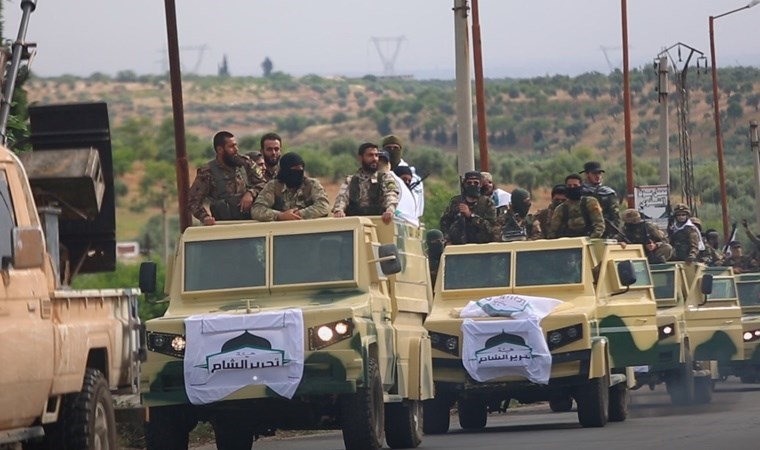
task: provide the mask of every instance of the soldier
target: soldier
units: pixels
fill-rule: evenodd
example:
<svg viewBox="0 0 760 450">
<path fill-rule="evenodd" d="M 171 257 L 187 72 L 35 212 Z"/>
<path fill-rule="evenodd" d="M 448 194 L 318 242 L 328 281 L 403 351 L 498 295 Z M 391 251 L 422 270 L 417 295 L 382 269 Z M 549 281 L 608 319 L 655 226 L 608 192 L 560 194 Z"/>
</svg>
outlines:
<svg viewBox="0 0 760 450">
<path fill-rule="evenodd" d="M 481 174 L 475 170 L 465 174 L 462 183 L 462 193 L 452 198 L 447 208 L 440 219 L 440 227 L 448 243 L 458 244 L 475 243 L 485 243 L 493 241 L 493 229 L 495 218 L 495 208 L 490 198 L 480 194 Z"/>
<path fill-rule="evenodd" d="M 754 245 L 754 250 L 750 253 L 755 254 L 760 253 L 760 236 L 754 234 L 749 228 L 747 220 L 743 218 L 742 225 L 745 231 L 746 235 Z"/>
<path fill-rule="evenodd" d="M 424 214 L 424 190 L 423 179 L 417 174 L 414 166 L 410 166 L 403 158 L 403 146 L 401 141 L 396 135 L 389 135 L 383 138 L 381 145 L 383 150 L 387 151 L 390 156 L 391 169 L 394 170 L 400 166 L 408 166 L 412 172 L 412 180 L 410 189 L 414 198 L 417 209 L 417 216 L 420 217 Z"/>
<path fill-rule="evenodd" d="M 278 169 L 278 165 L 281 155 L 282 139 L 277 133 L 266 133 L 260 140 L 260 151 L 263 155 L 265 164 L 264 178 L 267 182 L 275 179 Z"/>
<path fill-rule="evenodd" d="M 263 188 L 264 182 L 258 170 L 249 159 L 238 155 L 237 141 L 232 133 L 225 131 L 220 131 L 214 136 L 213 143 L 216 157 L 197 170 L 197 174 L 189 191 L 188 206 L 192 214 L 205 225 L 214 225 L 217 220 L 241 220 L 250 218 L 250 208 L 259 191 Z M 210 213 L 203 204 L 208 200 Z"/>
<path fill-rule="evenodd" d="M 395 215 L 419 227 L 419 218 L 417 215 L 417 205 L 414 203 L 416 199 L 409 188 L 409 184 L 412 178 L 412 172 L 408 166 L 398 166 L 393 170 L 390 169 L 390 157 L 387 151 L 383 150 L 379 150 L 378 155 L 378 172 L 382 172 L 389 176 L 393 177 L 399 192 L 399 199 Z"/>
<path fill-rule="evenodd" d="M 565 184 L 558 184 L 553 187 L 551 193 L 551 202 L 548 207 L 540 210 L 536 213 L 535 218 L 539 223 L 543 238 L 548 238 L 548 231 L 552 215 L 556 207 L 567 199 L 566 194 L 566 188 Z"/>
<path fill-rule="evenodd" d="M 511 197 L 511 201 L 505 213 L 497 215 L 496 224 L 494 230 L 494 241 L 500 241 L 535 240 L 543 237 L 539 222 L 529 212 L 531 205 L 530 195 L 525 189 L 517 188 L 512 191 Z"/>
<path fill-rule="evenodd" d="M 266 171 L 266 165 L 264 157 L 262 153 L 257 151 L 253 151 L 246 154 L 251 160 L 259 169 L 260 173 L 263 175 Z"/>
<path fill-rule="evenodd" d="M 602 207 L 605 224 L 605 228 L 604 237 L 614 237 L 618 233 L 614 230 L 620 228 L 620 219 L 618 201 L 616 192 L 611 188 L 602 184 L 602 175 L 605 171 L 601 167 L 600 163 L 595 161 L 590 161 L 585 163 L 582 173 L 586 173 L 586 179 L 583 185 L 583 195 L 596 197 Z M 613 224 L 614 228 L 607 224 Z"/>
<path fill-rule="evenodd" d="M 488 172 L 481 172 L 482 180 L 483 185 L 481 189 L 481 194 L 491 198 L 497 211 L 497 215 L 500 213 L 498 209 L 503 208 L 501 212 L 503 213 L 511 202 L 511 194 L 495 186 L 492 175 Z"/>
<path fill-rule="evenodd" d="M 251 211 L 252 218 L 259 221 L 286 221 L 318 218 L 327 216 L 329 209 L 329 201 L 325 191 L 317 179 L 304 176 L 305 164 L 302 158 L 298 154 L 290 152 L 282 156 L 279 162 L 280 168 L 275 180 L 269 181 L 256 199 Z"/>
<path fill-rule="evenodd" d="M 595 197 L 583 195 L 582 178 L 575 174 L 571 174 L 565 178 L 567 200 L 555 208 L 550 222 L 548 234 L 549 238 L 588 236 L 592 238 L 600 238 L 604 235 L 605 225 L 601 206 Z"/>
<path fill-rule="evenodd" d="M 760 267 L 757 260 L 748 255 L 743 255 L 743 248 L 741 243 L 737 241 L 733 241 L 728 245 L 731 251 L 731 255 L 725 259 L 723 265 L 726 266 L 732 266 L 734 273 L 740 274 L 743 273 L 760 272 Z"/>
<path fill-rule="evenodd" d="M 440 230 L 432 229 L 427 232 L 425 237 L 431 282 L 434 288 L 437 276 L 440 260 L 445 244 L 445 239 L 443 234 Z"/>
<path fill-rule="evenodd" d="M 709 266 L 718 266 L 723 265 L 724 256 L 719 247 L 719 233 L 714 229 L 708 229 L 705 235 L 704 243 L 705 245 L 705 250 L 699 252 L 699 261 Z"/>
<path fill-rule="evenodd" d="M 618 235 L 618 239 L 627 243 L 634 244 L 640 244 L 644 247 L 648 260 L 650 264 L 659 264 L 664 263 L 672 257 L 673 249 L 668 242 L 664 234 L 654 223 L 642 220 L 640 213 L 635 209 L 626 209 L 622 214 L 623 225 L 622 234 Z"/>
<path fill-rule="evenodd" d="M 673 208 L 674 222 L 669 231 L 669 240 L 674 249 L 672 260 L 680 261 L 684 261 L 688 264 L 697 261 L 700 250 L 704 250 L 704 245 L 702 241 L 701 236 L 697 228 L 690 220 L 691 212 L 689 207 L 685 204 L 679 203 Z"/>
<path fill-rule="evenodd" d="M 332 211 L 335 217 L 339 217 L 363 215 L 382 215 L 383 222 L 387 224 L 391 222 L 399 202 L 399 189 L 393 177 L 388 172 L 378 172 L 378 146 L 372 143 L 363 143 L 358 150 L 358 158 L 362 167 L 353 175 L 348 176 L 341 186 Z"/>
</svg>

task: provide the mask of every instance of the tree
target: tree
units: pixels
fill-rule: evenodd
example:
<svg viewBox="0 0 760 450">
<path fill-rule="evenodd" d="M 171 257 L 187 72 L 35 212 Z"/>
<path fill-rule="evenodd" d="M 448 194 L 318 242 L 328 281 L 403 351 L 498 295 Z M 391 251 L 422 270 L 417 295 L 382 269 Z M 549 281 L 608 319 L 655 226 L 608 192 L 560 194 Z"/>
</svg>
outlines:
<svg viewBox="0 0 760 450">
<path fill-rule="evenodd" d="M 261 66 L 263 71 L 263 75 L 264 77 L 268 77 L 272 74 L 273 68 L 273 64 L 270 58 L 266 57 L 264 61 L 262 62 Z"/>
<path fill-rule="evenodd" d="M 218 68 L 218 76 L 221 77 L 229 77 L 230 75 L 228 63 L 228 59 L 226 54 L 224 54 L 223 57 L 222 61 Z"/>
</svg>

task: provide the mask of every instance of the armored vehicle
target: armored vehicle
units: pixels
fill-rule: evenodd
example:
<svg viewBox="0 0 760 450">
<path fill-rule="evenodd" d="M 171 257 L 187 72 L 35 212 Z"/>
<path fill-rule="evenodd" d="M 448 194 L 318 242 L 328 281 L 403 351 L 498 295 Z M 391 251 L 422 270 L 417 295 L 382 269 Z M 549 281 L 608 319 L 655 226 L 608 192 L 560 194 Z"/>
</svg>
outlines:
<svg viewBox="0 0 760 450">
<path fill-rule="evenodd" d="M 422 230 L 399 222 L 384 225 L 379 218 L 353 217 L 269 223 L 235 222 L 208 227 L 190 227 L 182 234 L 166 282 L 169 306 L 165 316 L 146 322 L 148 357 L 143 369 L 143 401 L 147 408 L 146 439 L 148 449 L 187 449 L 189 432 L 200 420 L 212 423 L 220 449 L 250 449 L 254 436 L 269 434 L 275 429 L 341 429 L 347 449 L 374 449 L 382 447 L 383 437 L 392 448 L 414 448 L 421 442 L 421 402 L 433 396 L 430 339 L 422 324 L 432 303 L 428 269 L 422 246 Z M 143 263 L 140 285 L 151 290 L 155 277 L 151 263 Z"/>
<path fill-rule="evenodd" d="M 753 383 L 760 382 L 760 274 L 754 273 L 736 274 L 736 282 L 742 313 L 741 323 L 742 327 L 742 338 L 744 353 L 744 360 L 723 361 L 720 366 L 721 377 L 734 376 L 740 377 L 741 381 L 745 383 Z"/>
<path fill-rule="evenodd" d="M 504 410 L 511 398 L 525 403 L 550 400 L 554 410 L 569 410 L 576 400 L 579 422 L 585 427 L 603 427 L 608 420 L 621 421 L 627 417 L 628 387 L 633 381 L 633 371 L 627 367 L 645 359 L 656 341 L 655 308 L 646 258 L 640 246 L 624 247 L 614 241 L 566 238 L 550 240 L 447 246 L 441 261 L 432 311 L 425 324 L 431 335 L 436 398 L 424 404 L 424 426 L 427 433 L 445 433 L 449 428 L 449 408 L 457 402 L 460 425 L 467 430 L 486 426 L 488 411 Z"/>
<path fill-rule="evenodd" d="M 637 386 L 648 385 L 652 388 L 659 383 L 665 383 L 673 404 L 706 403 L 711 400 L 714 381 L 719 378 L 718 364 L 742 359 L 740 313 L 733 274 L 730 268 L 713 268 L 698 264 L 687 265 L 678 262 L 658 264 L 651 267 L 657 304 L 658 341 L 651 364 L 637 372 Z"/>
</svg>

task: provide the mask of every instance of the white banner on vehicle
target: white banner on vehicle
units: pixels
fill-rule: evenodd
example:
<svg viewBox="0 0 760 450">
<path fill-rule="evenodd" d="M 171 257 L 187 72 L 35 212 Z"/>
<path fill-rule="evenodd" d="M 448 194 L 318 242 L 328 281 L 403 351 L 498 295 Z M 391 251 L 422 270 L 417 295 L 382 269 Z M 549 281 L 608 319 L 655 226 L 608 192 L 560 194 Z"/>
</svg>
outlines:
<svg viewBox="0 0 760 450">
<path fill-rule="evenodd" d="M 552 357 L 537 319 L 517 320 L 481 320 L 465 319 L 462 324 L 463 339 L 462 354 L 463 365 L 473 379 L 482 382 L 505 376 L 522 376 L 537 384 L 548 384 L 551 372 Z"/>
<path fill-rule="evenodd" d="M 240 315 L 198 315 L 189 317 L 185 320 L 186 334 L 186 344 L 184 364 L 185 390 L 192 404 L 207 404 L 219 400 L 248 385 L 265 385 L 284 398 L 292 398 L 302 378 L 304 365 L 304 328 L 303 315 L 300 309 Z"/>
<path fill-rule="evenodd" d="M 560 300 L 551 298 L 512 294 L 507 294 L 498 296 L 488 297 L 475 301 L 470 301 L 460 312 L 459 317 L 464 318 L 493 317 L 511 317 L 517 319 L 527 319 L 534 318 L 539 321 L 545 317 L 556 307 L 563 302 Z"/>
</svg>

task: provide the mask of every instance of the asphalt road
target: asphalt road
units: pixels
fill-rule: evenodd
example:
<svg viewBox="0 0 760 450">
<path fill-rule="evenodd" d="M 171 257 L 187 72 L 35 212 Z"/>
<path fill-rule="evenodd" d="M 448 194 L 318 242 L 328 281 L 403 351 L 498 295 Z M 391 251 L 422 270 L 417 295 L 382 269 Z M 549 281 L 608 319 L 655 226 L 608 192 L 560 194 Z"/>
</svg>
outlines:
<svg viewBox="0 0 760 450">
<path fill-rule="evenodd" d="M 559 449 L 610 450 L 637 449 L 700 450 L 704 449 L 737 450 L 760 448 L 760 384 L 747 385 L 734 381 L 717 384 L 712 403 L 708 405 L 687 407 L 672 407 L 663 385 L 653 391 L 645 388 L 633 392 L 629 419 L 621 423 L 610 423 L 605 428 L 583 429 L 577 422 L 576 412 L 552 413 L 546 404 L 517 408 L 502 414 L 490 415 L 486 429 L 476 432 L 464 432 L 458 426 L 457 416 L 452 416 L 451 431 L 445 435 L 425 436 L 420 448 L 433 449 Z M 277 440 L 266 438 L 255 443 L 254 450 L 340 450 L 344 448 L 339 431 L 314 436 Z M 206 445 L 197 450 L 213 450 L 216 446 Z"/>
</svg>

